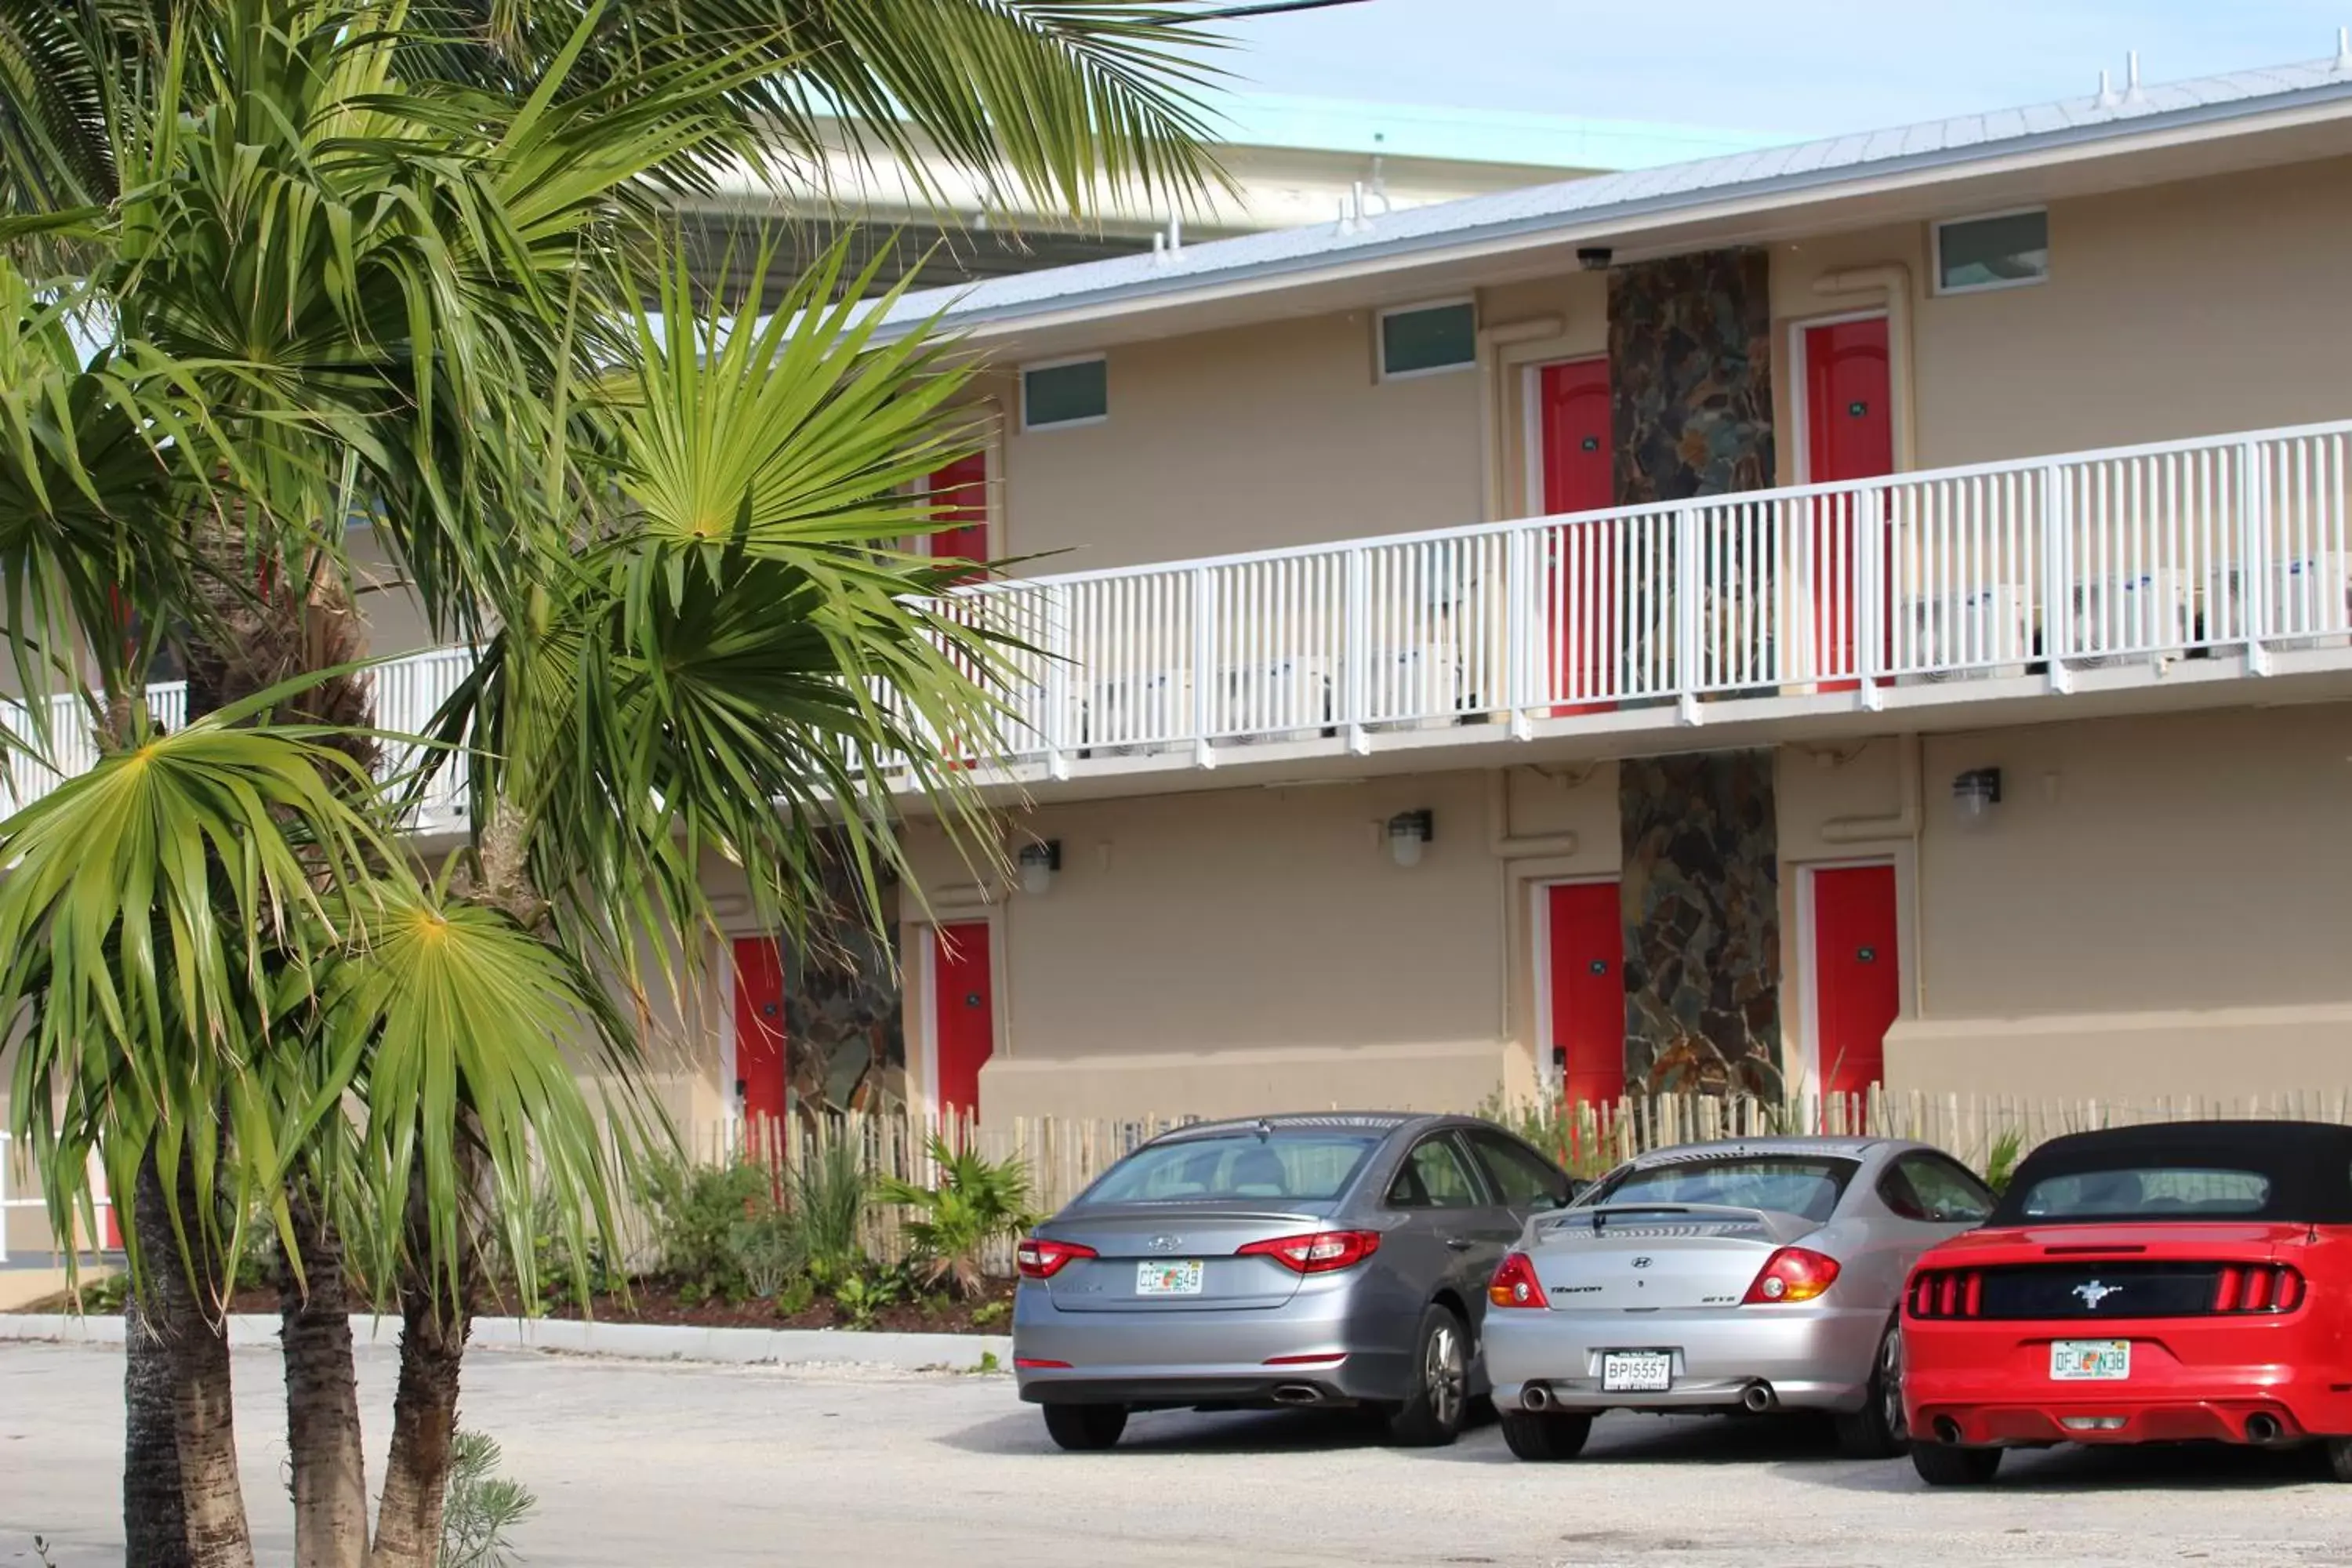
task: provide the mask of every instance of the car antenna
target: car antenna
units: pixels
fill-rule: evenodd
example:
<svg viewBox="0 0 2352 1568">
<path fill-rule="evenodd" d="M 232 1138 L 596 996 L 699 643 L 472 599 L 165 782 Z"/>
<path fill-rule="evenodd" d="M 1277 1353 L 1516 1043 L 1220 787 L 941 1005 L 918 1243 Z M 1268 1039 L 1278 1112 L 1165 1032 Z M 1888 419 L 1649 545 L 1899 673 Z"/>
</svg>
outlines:
<svg viewBox="0 0 2352 1568">
<path fill-rule="evenodd" d="M 1255 1130 L 1262 1142 L 1270 1140 L 1272 1130 L 1270 1121 L 1263 1116 L 1255 1122 Z"/>
</svg>

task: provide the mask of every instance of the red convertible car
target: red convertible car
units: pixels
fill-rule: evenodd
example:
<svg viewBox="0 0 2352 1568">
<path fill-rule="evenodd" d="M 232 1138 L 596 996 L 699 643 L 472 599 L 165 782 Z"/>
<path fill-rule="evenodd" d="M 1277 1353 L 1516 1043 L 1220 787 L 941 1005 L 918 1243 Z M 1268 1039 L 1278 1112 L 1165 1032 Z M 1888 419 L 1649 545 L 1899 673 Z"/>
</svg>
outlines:
<svg viewBox="0 0 2352 1568">
<path fill-rule="evenodd" d="M 2164 1123 L 2056 1138 L 2025 1158 L 1986 1226 L 1941 1244 L 1920 1258 L 1906 1285 L 1902 1330 L 1904 1398 L 1916 1469 L 1934 1486 L 1990 1481 L 2007 1447 L 2210 1440 L 2273 1447 L 2324 1441 L 2336 1479 L 2352 1482 L 2352 1128 L 2296 1121 Z"/>
</svg>

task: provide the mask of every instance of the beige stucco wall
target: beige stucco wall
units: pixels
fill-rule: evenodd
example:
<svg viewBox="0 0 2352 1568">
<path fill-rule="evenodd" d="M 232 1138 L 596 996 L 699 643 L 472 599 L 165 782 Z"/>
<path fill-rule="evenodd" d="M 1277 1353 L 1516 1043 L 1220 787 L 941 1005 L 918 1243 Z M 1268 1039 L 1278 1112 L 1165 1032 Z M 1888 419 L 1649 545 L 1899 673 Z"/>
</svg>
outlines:
<svg viewBox="0 0 2352 1568">
<path fill-rule="evenodd" d="M 2352 708 L 2328 705 L 2027 728 L 1927 740 L 1923 752 L 1927 800 L 1918 853 L 1922 906 L 1908 962 L 1920 1005 L 1887 1042 L 1888 1084 L 1896 1090 L 2091 1096 L 2149 1104 L 2158 1098 L 2352 1089 L 2352 916 L 2346 904 L 2352 858 Z M 2000 766 L 2005 799 L 1982 828 L 1963 830 L 1949 805 L 1948 781 L 1959 769 Z"/>
<path fill-rule="evenodd" d="M 1294 789 L 1243 789 L 1052 807 L 1020 819 L 1018 831 L 1061 841 L 1064 868 L 1047 895 L 1003 894 L 991 910 L 997 970 L 996 1054 L 982 1076 L 982 1117 L 1217 1113 L 1339 1103 L 1465 1108 L 1532 1084 L 1524 948 L 1531 878 L 1612 873 L 1617 855 L 1613 769 L 1558 777 L 1522 772 L 1511 782 L 1511 833 L 1547 853 L 1540 859 L 1493 843 L 1489 774 L 1459 773 Z M 931 836 L 918 836 L 915 848 L 944 917 L 970 918 L 977 907 L 965 872 Z M 1396 811 L 1433 810 L 1436 836 L 1415 868 L 1394 865 L 1381 826 Z M 909 1002 L 910 1059 L 919 1063 L 928 1007 L 919 995 Z M 927 936 L 919 921 L 908 929 L 908 952 Z"/>
<path fill-rule="evenodd" d="M 1814 287 L 1823 273 L 1898 262 L 1909 270 L 1909 386 L 1918 467 L 1935 467 L 2340 417 L 2352 412 L 2341 368 L 2352 353 L 2352 313 L 2341 307 L 2341 258 L 2352 250 L 2352 162 L 2337 160 L 2058 202 L 2051 208 L 2052 277 L 2040 286 L 1944 297 L 1933 293 L 1928 224 L 1828 233 L 1772 247 L 1773 341 L 1780 479 L 1796 479 L 1789 363 L 1791 332 L 1809 319 L 1884 308 L 1883 288 L 1823 296 Z M 1486 363 L 1476 371 L 1383 384 L 1373 375 L 1373 311 L 1318 314 L 1114 347 L 1109 353 L 1111 417 L 1102 426 L 1003 436 L 1001 547 L 1017 554 L 1062 552 L 1032 570 L 1076 570 L 1446 527 L 1527 511 L 1524 379 L 1528 363 L 1602 353 L 1606 340 L 1606 278 L 1570 271 L 1477 290 Z M 1006 408 L 1018 409 L 1009 374 L 993 384 Z"/>
</svg>

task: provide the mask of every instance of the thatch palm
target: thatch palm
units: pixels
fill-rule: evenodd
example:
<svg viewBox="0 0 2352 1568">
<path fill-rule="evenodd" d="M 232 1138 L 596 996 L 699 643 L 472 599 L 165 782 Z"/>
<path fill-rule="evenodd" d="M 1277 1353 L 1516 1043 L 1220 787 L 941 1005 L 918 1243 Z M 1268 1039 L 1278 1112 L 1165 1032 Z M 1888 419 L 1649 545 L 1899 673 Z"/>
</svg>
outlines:
<svg viewBox="0 0 2352 1568">
<path fill-rule="evenodd" d="M 126 1516 L 135 1562 L 248 1563 L 228 1416 L 218 1291 L 246 1215 L 259 1211 L 285 1245 L 289 1417 L 300 1563 L 356 1565 L 369 1552 L 341 1260 L 349 1247 L 405 1321 L 400 1396 L 373 1561 L 422 1565 L 433 1553 L 465 1331 L 486 1226 L 526 1272 L 533 1168 L 576 1230 L 599 1228 L 609 1173 L 604 1131 L 566 1065 L 565 1047 L 598 1041 L 625 1080 L 633 1032 L 591 973 L 639 988 L 688 982 L 709 918 L 699 875 L 706 850 L 739 861 L 763 910 L 789 923 L 845 863 L 868 895 L 897 851 L 875 775 L 902 761 L 962 825 L 971 811 L 930 738 L 985 731 L 987 642 L 919 606 L 944 576 L 896 544 L 929 523 L 914 482 L 971 438 L 951 405 L 957 377 L 921 340 L 870 351 L 822 269 L 765 328 L 694 332 L 644 182 L 693 182 L 725 160 L 763 156 L 819 102 L 897 103 L 950 155 L 1081 204 L 1097 166 L 1181 187 L 1197 176 L 1164 87 L 1172 28 L 1150 8 L 983 1 L 493 8 L 469 31 L 466 8 L 241 0 L 149 10 L 93 0 L 68 8 L 0 3 L 0 183 L 18 217 L 0 221 L 0 548 L 12 650 L 28 685 L 93 655 L 92 720 L 112 753 L 96 774 L 0 826 L 0 928 L 13 934 L 0 1017 L 28 1022 L 12 1100 L 64 1210 L 80 1200 L 79 1149 L 101 1149 L 133 1210 L 141 1309 L 167 1331 L 160 1350 L 133 1351 Z M 448 741 L 477 748 L 474 844 L 423 881 L 395 844 L 396 795 L 376 790 L 341 543 L 357 512 L 397 552 L 435 625 L 487 650 L 446 718 Z M 158 628 L 181 626 L 202 721 L 181 737 L 147 734 L 141 697 Z M 669 333 L 633 326 L 644 277 L 667 297 Z M 35 286 L 23 268 L 56 262 L 66 280 Z"/>
</svg>

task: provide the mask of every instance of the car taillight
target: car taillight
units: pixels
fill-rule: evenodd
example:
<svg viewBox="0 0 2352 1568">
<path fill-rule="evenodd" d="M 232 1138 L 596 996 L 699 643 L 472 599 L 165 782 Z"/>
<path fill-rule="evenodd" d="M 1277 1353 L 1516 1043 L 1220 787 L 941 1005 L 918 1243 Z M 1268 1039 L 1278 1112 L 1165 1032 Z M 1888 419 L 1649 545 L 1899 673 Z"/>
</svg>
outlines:
<svg viewBox="0 0 2352 1568">
<path fill-rule="evenodd" d="M 1016 1253 L 1017 1268 L 1024 1278 L 1048 1280 L 1074 1259 L 1097 1258 L 1096 1249 L 1078 1244 L 1030 1237 L 1019 1244 Z"/>
<path fill-rule="evenodd" d="M 1972 1270 L 1923 1270 L 1914 1276 L 1909 1287 L 1907 1300 L 1912 1317 L 1922 1319 L 1973 1318 L 1981 1312 L 1982 1275 Z"/>
<path fill-rule="evenodd" d="M 1515 1309 L 1519 1308 L 1535 1309 L 1549 1308 L 1549 1302 L 1531 1261 L 1525 1254 L 1514 1252 L 1507 1256 L 1493 1277 L 1488 1289 L 1490 1302 L 1497 1308 Z"/>
<path fill-rule="evenodd" d="M 1770 1257 L 1745 1296 L 1743 1304 L 1781 1304 L 1805 1301 L 1819 1298 L 1834 1283 L 1841 1268 L 1834 1259 L 1805 1248 L 1785 1246 Z"/>
<path fill-rule="evenodd" d="M 2304 1279 L 2297 1270 L 2284 1264 L 2226 1265 L 2220 1271 L 2211 1310 L 2221 1314 L 2288 1312 L 2299 1305 L 2304 1292 Z"/>
<path fill-rule="evenodd" d="M 1373 1254 L 1381 1245 L 1381 1233 L 1370 1231 L 1330 1231 L 1251 1242 L 1239 1248 L 1236 1256 L 1264 1256 L 1303 1276 L 1348 1268 Z"/>
</svg>

